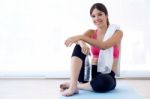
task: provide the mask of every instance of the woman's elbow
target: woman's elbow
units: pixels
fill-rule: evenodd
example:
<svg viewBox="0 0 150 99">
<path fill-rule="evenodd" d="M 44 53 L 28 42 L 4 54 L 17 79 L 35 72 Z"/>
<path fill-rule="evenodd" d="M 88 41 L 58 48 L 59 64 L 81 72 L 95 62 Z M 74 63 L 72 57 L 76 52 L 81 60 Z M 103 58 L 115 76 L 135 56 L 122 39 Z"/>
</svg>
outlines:
<svg viewBox="0 0 150 99">
<path fill-rule="evenodd" d="M 109 49 L 110 48 L 114 45 L 107 43 L 102 42 L 104 43 L 101 43 L 100 49 L 103 50 Z"/>
<path fill-rule="evenodd" d="M 109 48 L 107 45 L 103 44 L 100 46 L 101 51 L 102 50 L 105 50 Z"/>
<path fill-rule="evenodd" d="M 100 50 L 105 50 L 109 48 L 104 46 L 100 48 L 102 49 Z"/>
</svg>

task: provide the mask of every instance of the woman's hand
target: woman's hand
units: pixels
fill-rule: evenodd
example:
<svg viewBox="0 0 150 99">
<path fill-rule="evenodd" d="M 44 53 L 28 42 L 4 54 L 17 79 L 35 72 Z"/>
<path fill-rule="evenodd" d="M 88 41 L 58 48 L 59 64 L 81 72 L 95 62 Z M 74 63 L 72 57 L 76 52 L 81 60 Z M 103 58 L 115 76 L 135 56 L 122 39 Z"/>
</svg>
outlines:
<svg viewBox="0 0 150 99">
<path fill-rule="evenodd" d="M 65 42 L 65 44 L 68 48 L 69 47 L 74 43 L 75 43 L 80 40 L 82 36 L 80 35 L 76 35 L 78 36 L 73 36 L 68 38 Z"/>
<path fill-rule="evenodd" d="M 88 45 L 85 45 L 87 44 L 83 41 L 80 41 L 79 43 L 81 47 L 81 50 L 83 54 L 88 55 L 90 53 L 90 49 Z"/>
</svg>

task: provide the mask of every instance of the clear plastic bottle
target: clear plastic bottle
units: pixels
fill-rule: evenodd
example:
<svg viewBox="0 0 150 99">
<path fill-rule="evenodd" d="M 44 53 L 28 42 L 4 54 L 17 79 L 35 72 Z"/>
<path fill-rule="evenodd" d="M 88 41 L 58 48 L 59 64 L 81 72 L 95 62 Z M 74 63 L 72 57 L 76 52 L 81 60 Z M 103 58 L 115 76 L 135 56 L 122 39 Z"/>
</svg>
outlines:
<svg viewBox="0 0 150 99">
<path fill-rule="evenodd" d="M 85 59 L 84 73 L 84 81 L 89 81 L 90 80 L 91 70 L 90 56 L 88 54 Z"/>
</svg>

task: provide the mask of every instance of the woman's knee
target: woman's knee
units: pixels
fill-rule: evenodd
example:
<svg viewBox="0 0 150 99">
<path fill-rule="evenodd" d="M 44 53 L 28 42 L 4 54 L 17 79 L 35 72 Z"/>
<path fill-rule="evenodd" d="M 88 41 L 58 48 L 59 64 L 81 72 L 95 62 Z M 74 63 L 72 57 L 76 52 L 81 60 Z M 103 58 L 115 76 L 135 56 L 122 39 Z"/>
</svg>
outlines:
<svg viewBox="0 0 150 99">
<path fill-rule="evenodd" d="M 111 90 L 115 88 L 116 85 L 116 81 L 109 75 L 100 75 L 95 78 L 90 82 L 92 87 L 95 92 L 106 92 Z"/>
<path fill-rule="evenodd" d="M 85 60 L 86 55 L 82 53 L 80 45 L 77 44 L 74 48 L 72 55 L 72 57 L 75 56 L 81 59 L 81 60 Z"/>
</svg>

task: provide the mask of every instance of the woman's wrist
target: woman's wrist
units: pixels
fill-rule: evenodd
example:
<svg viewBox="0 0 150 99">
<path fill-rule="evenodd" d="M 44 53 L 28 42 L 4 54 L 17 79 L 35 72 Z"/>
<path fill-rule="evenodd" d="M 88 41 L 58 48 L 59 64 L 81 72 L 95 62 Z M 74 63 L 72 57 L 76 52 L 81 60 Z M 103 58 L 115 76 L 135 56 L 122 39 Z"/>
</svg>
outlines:
<svg viewBox="0 0 150 99">
<path fill-rule="evenodd" d="M 82 46 L 86 45 L 84 41 L 83 40 L 79 40 L 78 43 L 81 47 Z"/>
<path fill-rule="evenodd" d="M 79 39 L 80 37 L 80 40 L 84 40 L 83 41 L 85 40 L 85 36 L 84 35 L 80 35 Z"/>
</svg>

